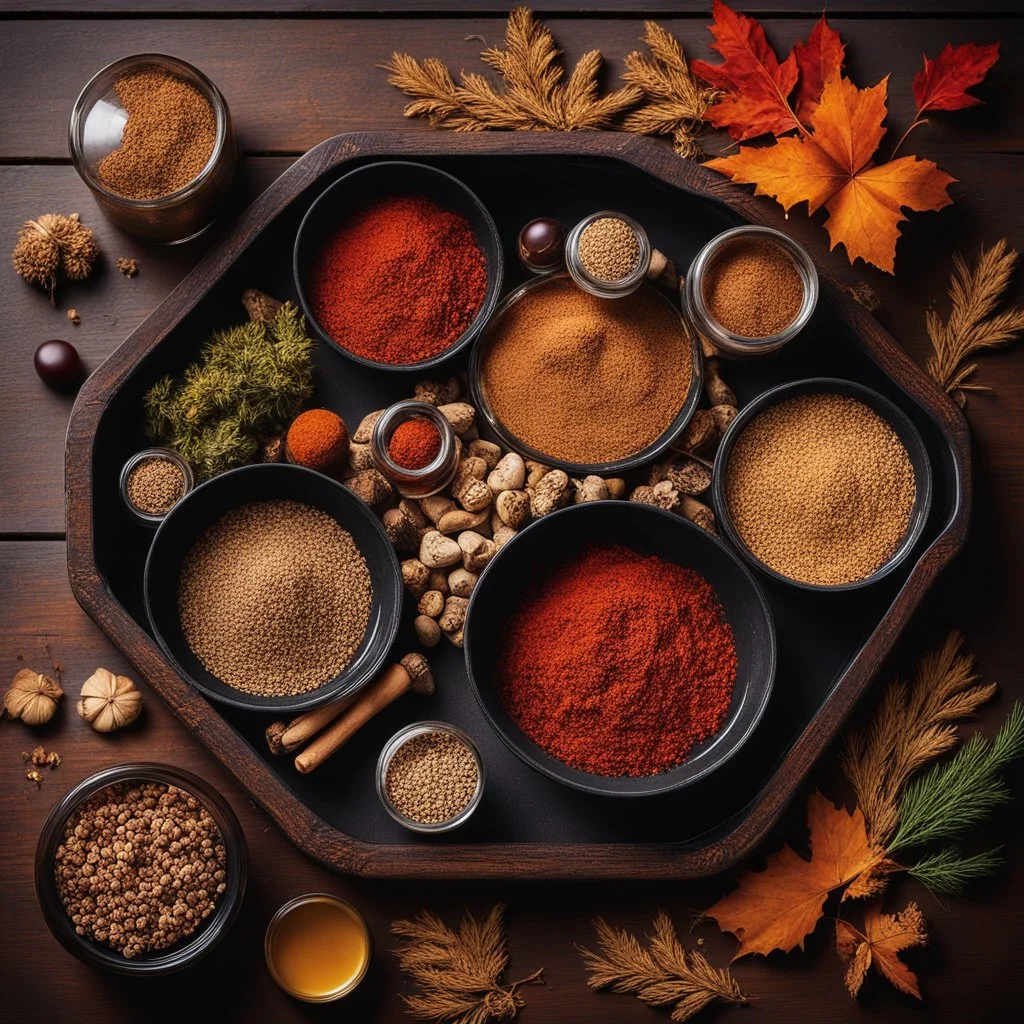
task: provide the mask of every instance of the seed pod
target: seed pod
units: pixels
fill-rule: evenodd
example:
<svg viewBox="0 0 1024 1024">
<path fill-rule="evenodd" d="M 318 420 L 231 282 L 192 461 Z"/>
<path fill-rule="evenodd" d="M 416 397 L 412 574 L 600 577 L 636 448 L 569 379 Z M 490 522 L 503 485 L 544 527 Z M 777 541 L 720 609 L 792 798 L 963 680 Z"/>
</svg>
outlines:
<svg viewBox="0 0 1024 1024">
<path fill-rule="evenodd" d="M 417 607 L 417 609 L 420 614 L 435 618 L 443 611 L 446 596 L 439 591 L 433 590 L 427 590 L 420 598 Z"/>
<path fill-rule="evenodd" d="M 438 407 L 438 411 L 448 420 L 457 435 L 463 435 L 473 426 L 475 417 L 475 410 L 473 406 L 463 402 L 445 403 Z"/>
<path fill-rule="evenodd" d="M 442 495 L 434 495 L 421 499 L 419 503 L 421 510 L 430 522 L 437 524 L 445 513 L 456 509 L 455 503 L 450 497 Z"/>
<path fill-rule="evenodd" d="M 472 530 L 476 531 L 488 523 L 490 516 L 490 511 L 486 508 L 478 512 L 470 512 L 458 509 L 449 511 L 442 515 L 436 524 L 438 532 L 445 534 L 452 534 L 461 532 L 465 530 Z"/>
<path fill-rule="evenodd" d="M 435 530 L 426 531 L 421 541 L 420 550 L 420 560 L 428 569 L 435 568 L 444 568 L 458 563 L 463 558 L 463 553 L 459 543 Z"/>
<path fill-rule="evenodd" d="M 451 377 L 444 381 L 440 381 L 433 379 L 425 379 L 415 383 L 413 396 L 415 400 L 428 403 L 435 406 L 439 406 L 457 401 L 462 391 L 457 377 Z"/>
<path fill-rule="evenodd" d="M 502 492 L 522 489 L 526 479 L 526 466 L 521 456 L 511 451 L 501 459 L 487 477 L 487 484 L 491 491 L 496 495 Z"/>
<path fill-rule="evenodd" d="M 456 568 L 449 576 L 449 584 L 452 595 L 464 598 L 469 598 L 478 580 L 478 574 L 469 571 L 464 568 Z"/>
<path fill-rule="evenodd" d="M 594 501 L 605 500 L 609 499 L 609 491 L 606 481 L 596 475 L 590 475 L 579 481 L 573 481 L 574 503 L 582 503 Z"/>
<path fill-rule="evenodd" d="M 626 494 L 626 484 L 624 479 L 620 478 L 607 478 L 605 481 L 609 494 L 609 498 L 613 500 L 622 500 Z"/>
<path fill-rule="evenodd" d="M 413 626 L 418 640 L 424 647 L 431 648 L 437 645 L 442 635 L 441 628 L 435 619 L 425 615 L 419 615 L 414 619 Z"/>
<path fill-rule="evenodd" d="M 377 421 L 385 410 L 379 409 L 367 414 L 360 422 L 355 432 L 352 434 L 351 441 L 357 444 L 366 444 L 370 441 L 373 429 Z"/>
<path fill-rule="evenodd" d="M 482 480 L 469 475 L 460 475 L 454 481 L 451 489 L 452 495 L 459 504 L 468 512 L 477 512 L 485 509 L 492 503 L 492 494 L 486 483 Z"/>
<path fill-rule="evenodd" d="M 496 550 L 493 541 L 485 538 L 474 532 L 466 531 L 459 535 L 457 543 L 461 553 L 464 568 L 469 572 L 478 573 L 486 566 L 493 556 Z"/>
<path fill-rule="evenodd" d="M 404 560 L 401 564 L 402 582 L 412 595 L 417 598 L 422 595 L 427 588 L 430 571 L 426 565 L 417 558 Z"/>
<path fill-rule="evenodd" d="M 498 494 L 496 501 L 496 510 L 502 524 L 517 530 L 527 523 L 531 514 L 530 497 L 525 490 L 506 490 Z"/>
<path fill-rule="evenodd" d="M 720 372 L 720 361 L 716 358 L 706 359 L 704 365 L 704 387 L 709 403 L 713 406 L 722 404 L 736 406 L 738 403 L 734 392 L 723 379 Z"/>
<path fill-rule="evenodd" d="M 502 456 L 502 450 L 497 444 L 481 439 L 472 439 L 467 446 L 467 451 L 470 456 L 483 459 L 488 471 L 493 470 L 498 463 Z"/>
<path fill-rule="evenodd" d="M 499 550 L 507 543 L 516 536 L 516 530 L 508 526 L 503 525 L 494 531 L 493 542 L 495 546 L 495 551 Z"/>
<path fill-rule="evenodd" d="M 711 471 L 709 467 L 694 458 L 684 457 L 681 461 L 665 464 L 665 476 L 680 493 L 690 495 L 698 495 L 707 490 L 711 483 Z"/>
<path fill-rule="evenodd" d="M 570 495 L 569 477 L 562 470 L 552 470 L 543 476 L 530 493 L 531 513 L 535 518 L 539 518 L 562 507 L 568 502 Z"/>
<path fill-rule="evenodd" d="M 392 496 L 392 487 L 388 480 L 376 469 L 368 469 L 358 473 L 344 482 L 346 486 L 358 497 L 370 506 L 380 505 Z"/>
</svg>

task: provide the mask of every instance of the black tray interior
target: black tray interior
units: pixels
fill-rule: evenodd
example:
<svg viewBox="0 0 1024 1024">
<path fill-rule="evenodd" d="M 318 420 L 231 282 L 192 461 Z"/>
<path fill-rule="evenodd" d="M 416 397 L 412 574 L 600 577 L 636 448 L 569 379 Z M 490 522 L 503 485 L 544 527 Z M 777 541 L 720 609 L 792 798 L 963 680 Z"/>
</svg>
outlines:
<svg viewBox="0 0 1024 1024">
<path fill-rule="evenodd" d="M 296 772 L 289 758 L 272 758 L 262 735 L 270 717 L 221 706 L 217 708 L 301 801 L 337 830 L 364 841 L 441 845 L 445 842 L 618 842 L 673 841 L 705 845 L 732 828 L 771 777 L 786 752 L 826 701 L 846 668 L 882 620 L 917 560 L 951 518 L 957 489 L 951 453 L 931 418 L 868 357 L 823 296 L 811 325 L 781 356 L 725 366 L 726 375 L 742 404 L 773 385 L 808 376 L 846 376 L 884 393 L 910 416 L 926 441 L 935 474 L 930 519 L 912 557 L 895 573 L 874 586 L 850 593 L 821 595 L 798 591 L 758 575 L 774 616 L 778 638 L 778 664 L 774 692 L 759 727 L 738 755 L 714 775 L 674 795 L 626 801 L 584 795 L 539 775 L 518 760 L 488 727 L 469 689 L 461 651 L 443 641 L 430 655 L 439 687 L 431 699 L 408 694 L 364 727 L 342 751 L 308 777 Z M 93 473 L 96 560 L 112 594 L 144 629 L 147 625 L 142 602 L 143 567 L 152 532 L 131 522 L 118 498 L 118 474 L 125 459 L 145 444 L 140 414 L 143 391 L 164 373 L 179 373 L 211 330 L 245 319 L 238 297 L 245 287 L 258 287 L 280 298 L 296 298 L 291 273 L 292 244 L 299 219 L 323 188 L 367 158 L 338 165 L 300 195 L 258 237 L 175 330 L 133 372 L 104 415 L 95 441 Z M 497 221 L 505 249 L 507 291 L 525 279 L 513 248 L 519 228 L 533 216 L 555 215 L 570 225 L 594 209 L 618 209 L 645 225 L 653 242 L 684 271 L 701 245 L 716 233 L 741 222 L 728 208 L 670 187 L 649 175 L 613 159 L 548 156 L 468 156 L 423 160 L 455 174 L 479 195 Z M 487 766 L 488 787 L 479 810 L 467 825 L 447 838 L 419 837 L 404 830 L 384 812 L 374 790 L 374 766 L 383 743 L 401 725 L 422 718 L 449 720 L 465 728 L 479 744 Z M 336 409 L 353 426 L 367 412 L 409 395 L 414 379 L 365 369 L 319 344 L 316 403 Z M 406 613 L 395 653 L 397 657 L 416 647 Z M 462 370 L 469 355 L 465 353 L 441 370 Z"/>
</svg>

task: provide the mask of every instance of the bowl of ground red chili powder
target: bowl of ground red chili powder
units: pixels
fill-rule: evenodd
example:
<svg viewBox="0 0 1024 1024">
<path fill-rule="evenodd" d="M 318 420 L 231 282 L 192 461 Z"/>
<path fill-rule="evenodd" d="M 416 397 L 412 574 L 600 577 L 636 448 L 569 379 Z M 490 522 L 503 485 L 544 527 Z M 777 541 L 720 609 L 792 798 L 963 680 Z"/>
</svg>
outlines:
<svg viewBox="0 0 1024 1024">
<path fill-rule="evenodd" d="M 294 273 L 302 310 L 321 337 L 355 362 L 383 370 L 421 370 L 438 364 L 471 343 L 497 304 L 503 273 L 502 247 L 494 221 L 477 196 L 453 176 L 423 164 L 391 160 L 365 166 L 340 178 L 313 203 L 300 225 L 294 249 Z"/>
<path fill-rule="evenodd" d="M 566 785 L 591 793 L 620 797 L 654 795 L 687 786 L 714 771 L 737 752 L 758 724 L 772 689 L 776 657 L 773 621 L 759 585 L 739 559 L 716 538 L 672 513 L 636 503 L 596 502 L 573 506 L 540 519 L 502 549 L 482 575 L 472 595 L 465 627 L 466 661 L 474 691 L 489 722 L 509 748 L 534 769 Z"/>
</svg>

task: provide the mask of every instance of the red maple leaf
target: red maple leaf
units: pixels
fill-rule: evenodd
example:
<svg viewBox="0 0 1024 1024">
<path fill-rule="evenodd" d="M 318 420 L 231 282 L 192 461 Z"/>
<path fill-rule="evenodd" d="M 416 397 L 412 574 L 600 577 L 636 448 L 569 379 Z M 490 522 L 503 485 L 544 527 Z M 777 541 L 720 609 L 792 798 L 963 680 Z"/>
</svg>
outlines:
<svg viewBox="0 0 1024 1024">
<path fill-rule="evenodd" d="M 965 91 L 969 88 L 980 83 L 997 60 L 1000 43 L 984 45 L 971 43 L 957 46 L 948 43 L 934 61 L 924 55 L 924 68 L 914 78 L 912 88 L 918 111 L 918 117 L 928 110 L 955 110 L 981 104 L 981 100 Z"/>
<path fill-rule="evenodd" d="M 838 33 L 829 26 L 823 14 L 815 25 L 806 42 L 797 43 L 793 51 L 799 68 L 800 80 L 794 106 L 796 117 L 805 122 L 813 113 L 819 102 L 826 82 L 841 71 L 844 63 L 845 46 Z"/>
</svg>

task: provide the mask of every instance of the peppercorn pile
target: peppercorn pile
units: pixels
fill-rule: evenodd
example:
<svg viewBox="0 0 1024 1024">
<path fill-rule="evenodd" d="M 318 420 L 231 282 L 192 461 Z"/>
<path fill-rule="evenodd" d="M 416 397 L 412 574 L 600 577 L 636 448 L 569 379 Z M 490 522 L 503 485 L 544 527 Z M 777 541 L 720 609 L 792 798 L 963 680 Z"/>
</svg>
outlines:
<svg viewBox="0 0 1024 1024">
<path fill-rule="evenodd" d="M 557 759 L 582 771 L 607 776 L 649 776 L 680 765 L 695 745 L 720 730 L 730 706 L 737 665 L 733 634 L 712 588 L 696 571 L 617 545 L 589 547 L 569 558 L 535 585 L 511 618 L 500 654 L 498 687 L 506 711 L 528 737 Z"/>
<path fill-rule="evenodd" d="M 255 502 L 230 511 L 207 530 L 185 558 L 178 586 L 178 607 L 182 629 L 188 645 L 207 670 L 223 682 L 246 693 L 279 696 L 310 692 L 333 678 L 348 665 L 363 640 L 370 618 L 373 591 L 369 569 L 351 535 L 326 513 L 292 500 Z"/>
<path fill-rule="evenodd" d="M 54 872 L 60 898 L 77 933 L 115 949 L 128 959 L 166 949 L 190 936 L 213 911 L 226 886 L 227 854 L 215 820 L 197 798 L 177 787 L 154 783 L 118 783 L 93 796 L 71 815 L 55 857 Z"/>
</svg>

